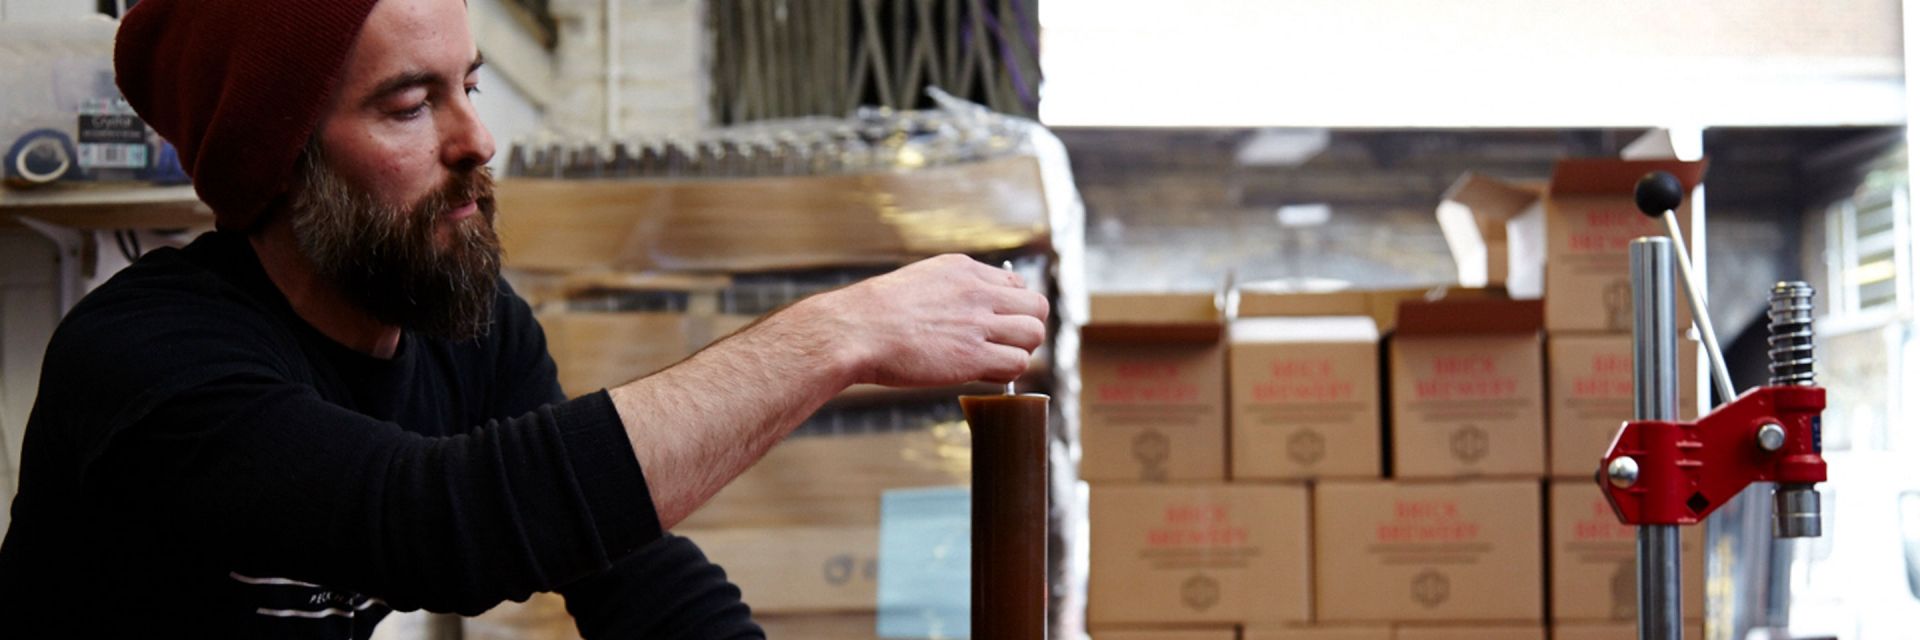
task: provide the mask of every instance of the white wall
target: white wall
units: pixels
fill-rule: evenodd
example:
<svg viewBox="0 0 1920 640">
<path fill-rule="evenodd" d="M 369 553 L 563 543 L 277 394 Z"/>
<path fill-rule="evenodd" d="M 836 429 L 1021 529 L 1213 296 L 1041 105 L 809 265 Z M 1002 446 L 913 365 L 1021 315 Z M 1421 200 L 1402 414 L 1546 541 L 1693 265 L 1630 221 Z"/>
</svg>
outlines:
<svg viewBox="0 0 1920 640">
<path fill-rule="evenodd" d="M 1041 2 L 1043 87 L 1041 120 L 1053 125 L 1168 126 L 1539 126 L 1600 126 L 1900 124 L 1905 119 L 1900 0 L 1689 0 L 1481 0 L 1477 2 L 1301 0 L 1282 2 L 1191 0 L 1175 6 L 1152 0 L 1049 0 Z"/>
<path fill-rule="evenodd" d="M 559 46 L 555 52 L 556 81 L 547 121 L 553 131 L 568 138 L 597 138 L 607 135 L 663 134 L 695 131 L 709 124 L 707 106 L 706 41 L 703 0 L 553 0 L 551 7 L 560 28 Z M 613 100 L 608 100 L 609 74 L 613 75 Z M 610 40 L 608 30 L 609 16 L 616 27 Z M 609 65 L 609 41 L 613 65 Z"/>
<path fill-rule="evenodd" d="M 0 0 L 0 22 L 13 21 L 43 21 L 64 20 L 98 13 L 96 3 L 92 0 Z"/>
</svg>

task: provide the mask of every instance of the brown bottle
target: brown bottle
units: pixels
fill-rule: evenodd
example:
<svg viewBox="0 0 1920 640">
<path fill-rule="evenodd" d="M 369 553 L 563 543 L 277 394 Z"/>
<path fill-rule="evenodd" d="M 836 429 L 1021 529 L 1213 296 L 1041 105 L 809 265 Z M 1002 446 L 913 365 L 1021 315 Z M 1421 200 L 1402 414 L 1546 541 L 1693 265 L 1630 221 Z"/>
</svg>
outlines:
<svg viewBox="0 0 1920 640">
<path fill-rule="evenodd" d="M 1049 593 L 1047 577 L 1048 479 L 1048 395 L 966 396 L 959 398 L 972 432 L 972 529 L 971 638 L 978 640 L 1042 640 L 1046 634 Z"/>
</svg>

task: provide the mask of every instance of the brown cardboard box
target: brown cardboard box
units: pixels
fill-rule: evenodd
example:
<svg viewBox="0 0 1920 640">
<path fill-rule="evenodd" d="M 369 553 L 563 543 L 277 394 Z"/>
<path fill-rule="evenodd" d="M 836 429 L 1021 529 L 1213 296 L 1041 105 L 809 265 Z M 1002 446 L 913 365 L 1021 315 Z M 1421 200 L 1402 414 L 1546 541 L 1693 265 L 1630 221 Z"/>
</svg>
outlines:
<svg viewBox="0 0 1920 640">
<path fill-rule="evenodd" d="M 1475 622 L 1541 622 L 1543 581 L 1540 483 L 1530 480 L 1465 482 L 1390 482 L 1328 481 L 1314 488 L 1315 621 L 1327 623 L 1418 621 Z"/>
<path fill-rule="evenodd" d="M 677 529 L 675 533 L 694 541 L 714 563 L 726 569 L 728 579 L 740 587 L 744 601 L 749 602 L 756 613 L 801 613 L 873 611 L 876 605 L 878 530 L 870 527 L 780 527 L 701 530 Z"/>
<path fill-rule="evenodd" d="M 551 354 L 558 369 L 558 378 L 564 392 L 573 397 L 625 383 L 667 367 L 689 356 L 706 343 L 699 318 L 688 314 L 673 312 L 555 312 L 539 314 L 538 320 L 544 329 Z"/>
<path fill-rule="evenodd" d="M 1090 640 L 1236 640 L 1236 631 L 1232 628 L 1204 629 L 1173 629 L 1126 629 L 1122 630 L 1110 629 L 1105 630 L 1097 629 L 1092 631 Z"/>
<path fill-rule="evenodd" d="M 1367 315 L 1371 313 L 1371 293 L 1363 291 L 1307 292 L 1296 292 L 1243 288 L 1235 292 L 1235 304 L 1232 318 L 1346 316 Z"/>
<path fill-rule="evenodd" d="M 1545 247 L 1543 185 L 1515 183 L 1469 172 L 1464 174 L 1451 185 L 1436 210 L 1436 217 L 1456 265 L 1459 283 L 1467 287 L 1504 286 L 1515 298 L 1530 299 L 1541 297 Z"/>
<path fill-rule="evenodd" d="M 1212 294 L 1166 294 L 1104 295 L 1092 296 L 1090 324 L 1082 328 L 1080 363 L 1083 391 L 1080 396 L 1082 447 L 1081 476 L 1090 481 L 1220 481 L 1226 478 L 1225 366 L 1222 323 Z"/>
<path fill-rule="evenodd" d="M 1324 625 L 1302 626 L 1288 626 L 1256 625 L 1243 628 L 1241 640 L 1392 640 L 1392 628 L 1385 626 L 1330 626 Z"/>
<path fill-rule="evenodd" d="M 1314 292 L 1296 292 L 1285 289 L 1283 285 L 1250 283 L 1239 287 L 1229 299 L 1229 319 L 1261 317 L 1302 317 L 1371 315 L 1381 333 L 1389 332 L 1397 325 L 1398 306 L 1404 301 L 1425 300 L 1507 299 L 1506 291 L 1498 288 L 1439 287 L 1358 291 Z"/>
<path fill-rule="evenodd" d="M 1125 485 L 1095 484 L 1090 494 L 1090 562 L 1088 622 L 1092 625 L 1284 623 L 1308 620 L 1307 489 L 1295 485 Z"/>
<path fill-rule="evenodd" d="M 1398 332 L 1390 340 L 1392 475 L 1401 478 L 1435 478 L 1480 476 L 1542 476 L 1545 472 L 1544 374 L 1538 330 L 1540 303 L 1536 301 L 1478 300 L 1447 300 L 1402 303 Z"/>
<path fill-rule="evenodd" d="M 954 427 L 872 434 L 791 437 L 769 451 L 765 457 L 720 491 L 714 498 L 686 518 L 679 527 L 698 529 L 801 526 L 850 527 L 878 527 L 881 493 L 891 488 L 964 484 L 969 480 L 968 434 L 963 425 Z"/>
<path fill-rule="evenodd" d="M 1400 306 L 1408 301 L 1422 301 L 1426 302 L 1476 300 L 1504 300 L 1509 299 L 1504 290 L 1496 288 L 1435 287 L 1420 289 L 1396 289 L 1371 291 L 1368 295 L 1369 304 L 1377 325 L 1383 334 L 1397 330 Z"/>
<path fill-rule="evenodd" d="M 846 614 L 762 615 L 756 604 L 754 608 L 754 620 L 764 629 L 767 638 L 777 638 L 781 640 L 879 640 L 875 613 Z"/>
<path fill-rule="evenodd" d="M 1557 624 L 1553 626 L 1552 640 L 1636 640 L 1640 638 L 1636 623 L 1595 624 L 1591 623 L 1577 623 L 1573 624 Z M 1683 640 L 1701 640 L 1704 636 L 1704 624 L 1699 621 L 1688 621 L 1681 629 Z"/>
<path fill-rule="evenodd" d="M 1511 625 L 1493 626 L 1449 625 L 1445 626 L 1403 626 L 1395 629 L 1394 640 L 1546 640 L 1546 628 L 1539 626 L 1515 626 Z"/>
<path fill-rule="evenodd" d="M 554 593 L 534 593 L 524 602 L 505 601 L 477 616 L 472 616 L 460 621 L 460 637 L 464 640 L 520 640 L 528 638 L 540 638 L 546 640 L 580 640 L 577 624 L 566 608 L 566 601 L 561 595 Z M 399 637 L 408 637 L 408 633 L 393 634 Z"/>
<path fill-rule="evenodd" d="M 1549 332 L 1574 331 L 1629 332 L 1632 326 L 1632 304 L 1629 288 L 1628 243 L 1641 236 L 1665 236 L 1664 222 L 1643 215 L 1633 203 L 1633 190 L 1638 178 L 1651 171 L 1666 171 L 1675 174 L 1690 192 L 1704 174 L 1705 162 L 1568 159 L 1557 162 L 1547 197 L 1546 222 L 1547 243 L 1545 299 L 1546 327 Z M 1691 198 L 1686 199 L 1676 213 L 1683 231 L 1690 234 Z M 1677 304 L 1677 327 L 1687 327 L 1691 321 L 1686 304 Z"/>
<path fill-rule="evenodd" d="M 1379 402 L 1378 334 L 1371 318 L 1363 316 L 1308 318 L 1245 318 L 1234 320 L 1230 328 L 1229 362 L 1231 470 L 1234 479 L 1296 479 L 1322 477 L 1380 477 L 1381 421 Z"/>
<path fill-rule="evenodd" d="M 1633 621 L 1637 618 L 1636 528 L 1620 523 L 1596 483 L 1589 481 L 1552 481 L 1549 492 L 1549 521 L 1551 612 L 1553 621 Z M 1704 526 L 1681 526 L 1682 560 L 1682 618 L 1695 619 L 1704 617 Z"/>
<path fill-rule="evenodd" d="M 1551 476 L 1565 478 L 1591 478 L 1622 423 L 1633 418 L 1633 343 L 1631 334 L 1551 334 L 1547 337 L 1549 400 L 1549 443 Z M 1697 344 L 1683 337 L 1677 339 L 1678 370 L 1678 414 L 1681 419 L 1691 419 L 1697 415 Z"/>
</svg>

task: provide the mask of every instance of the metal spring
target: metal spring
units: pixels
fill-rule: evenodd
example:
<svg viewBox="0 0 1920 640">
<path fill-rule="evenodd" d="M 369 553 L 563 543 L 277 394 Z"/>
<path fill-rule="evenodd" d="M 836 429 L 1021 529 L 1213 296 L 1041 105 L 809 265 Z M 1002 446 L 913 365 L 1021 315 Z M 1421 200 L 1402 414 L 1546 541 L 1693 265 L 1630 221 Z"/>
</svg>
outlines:
<svg viewBox="0 0 1920 640">
<path fill-rule="evenodd" d="M 1804 281 L 1777 282 L 1770 293 L 1768 317 L 1770 385 L 1787 385 L 1810 386 L 1814 384 L 1813 288 Z"/>
</svg>

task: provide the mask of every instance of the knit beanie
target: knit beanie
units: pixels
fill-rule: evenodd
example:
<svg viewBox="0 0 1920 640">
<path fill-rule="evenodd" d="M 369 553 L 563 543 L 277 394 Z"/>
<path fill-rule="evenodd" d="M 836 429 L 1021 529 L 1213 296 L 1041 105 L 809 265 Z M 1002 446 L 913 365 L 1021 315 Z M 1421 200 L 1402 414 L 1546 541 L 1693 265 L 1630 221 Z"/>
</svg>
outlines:
<svg viewBox="0 0 1920 640">
<path fill-rule="evenodd" d="M 173 145 L 200 198 L 215 212 L 217 228 L 239 232 L 252 228 L 266 207 L 286 191 L 300 152 L 327 107 L 346 58 L 376 0 L 143 0 L 126 13 L 117 34 L 114 58 L 117 83 L 125 99 L 144 120 Z"/>
</svg>

